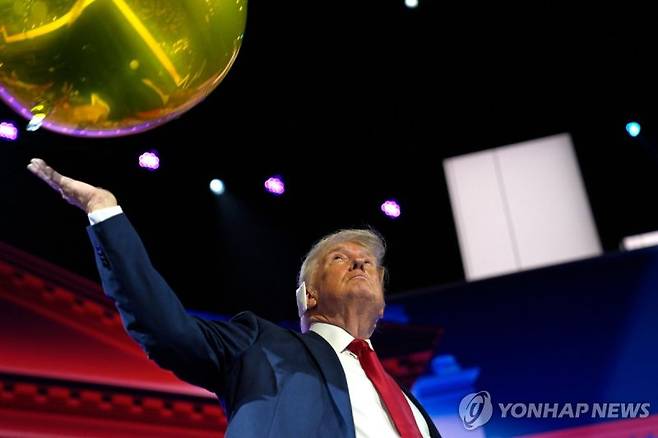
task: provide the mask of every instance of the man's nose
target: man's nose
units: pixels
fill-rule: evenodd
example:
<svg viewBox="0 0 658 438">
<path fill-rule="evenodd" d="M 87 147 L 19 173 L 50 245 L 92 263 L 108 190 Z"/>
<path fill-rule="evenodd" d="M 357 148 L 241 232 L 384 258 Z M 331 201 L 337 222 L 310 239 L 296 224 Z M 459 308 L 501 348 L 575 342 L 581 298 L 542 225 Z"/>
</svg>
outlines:
<svg viewBox="0 0 658 438">
<path fill-rule="evenodd" d="M 365 260 L 361 258 L 355 258 L 353 261 L 352 266 L 352 270 L 360 269 L 361 270 L 365 272 Z"/>
</svg>

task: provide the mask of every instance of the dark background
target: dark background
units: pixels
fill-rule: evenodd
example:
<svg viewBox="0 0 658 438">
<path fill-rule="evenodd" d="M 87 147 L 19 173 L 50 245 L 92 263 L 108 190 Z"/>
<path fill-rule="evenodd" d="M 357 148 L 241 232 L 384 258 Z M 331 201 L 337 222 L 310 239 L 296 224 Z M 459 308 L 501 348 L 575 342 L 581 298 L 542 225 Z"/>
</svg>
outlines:
<svg viewBox="0 0 658 438">
<path fill-rule="evenodd" d="M 654 192 L 658 182 L 655 39 L 646 12 L 631 5 L 577 9 L 557 3 L 506 7 L 421 0 L 417 9 L 407 9 L 400 0 L 340 2 L 321 1 L 251 2 L 243 48 L 233 69 L 210 97 L 177 120 L 141 135 L 116 139 L 94 140 L 65 137 L 42 130 L 21 135 L 19 142 L 0 142 L 0 240 L 96 280 L 93 253 L 84 233 L 86 215 L 67 205 L 24 169 L 31 157 L 39 155 L 63 173 L 112 190 L 144 239 L 154 261 L 188 307 L 226 314 L 249 309 L 274 320 L 295 319 L 294 293 L 297 270 L 312 242 L 337 228 L 370 225 L 382 232 L 389 242 L 390 294 L 463 281 L 460 256 L 442 168 L 443 158 L 563 132 L 572 134 L 604 250 L 615 252 L 624 236 L 658 229 Z M 137 167 L 137 156 L 150 148 L 160 151 L 161 169 L 153 174 Z M 284 176 L 287 193 L 279 199 L 264 192 L 262 183 L 273 174 Z M 381 203 L 392 196 L 402 205 L 402 216 L 393 222 L 378 211 Z M 208 191 L 208 181 L 217 176 L 227 184 L 227 194 L 218 199 Z M 643 123 L 640 138 L 630 138 L 623 129 L 630 119 Z M 0 118 L 26 123 L 0 104 Z"/>
</svg>

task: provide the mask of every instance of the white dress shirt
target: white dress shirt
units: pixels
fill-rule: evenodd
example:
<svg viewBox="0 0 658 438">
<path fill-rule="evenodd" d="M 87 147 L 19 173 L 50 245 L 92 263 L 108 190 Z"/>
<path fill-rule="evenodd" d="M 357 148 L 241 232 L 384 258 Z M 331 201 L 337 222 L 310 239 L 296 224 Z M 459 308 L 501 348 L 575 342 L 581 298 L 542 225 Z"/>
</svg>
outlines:
<svg viewBox="0 0 658 438">
<path fill-rule="evenodd" d="M 122 208 L 119 206 L 112 206 L 114 207 L 109 207 L 97 210 L 94 211 L 88 214 L 89 222 L 90 220 L 91 225 L 94 225 L 105 220 L 122 213 Z"/>
<path fill-rule="evenodd" d="M 356 355 L 347 349 L 349 345 L 354 339 L 348 332 L 336 325 L 315 322 L 311 324 L 310 330 L 323 337 L 332 347 L 337 355 L 345 373 L 350 397 L 357 438 L 399 438 L 399 435 L 380 397 L 372 383 L 365 373 Z M 405 395 L 423 438 L 429 438 L 430 434 L 428 426 L 424 418 L 418 409 Z M 372 347 L 370 340 L 366 340 L 371 349 Z"/>
<path fill-rule="evenodd" d="M 354 339 L 346 330 L 334 325 L 316 322 L 311 324 L 310 329 L 325 339 L 335 351 L 343 368 L 347 382 L 356 434 L 356 438 L 399 438 L 399 435 L 381 399 L 374 386 L 363 370 L 356 355 L 347 349 L 349 345 Z M 94 211 L 88 214 L 89 221 L 93 225 L 122 213 L 121 206 L 115 206 Z M 418 409 L 405 395 L 423 438 L 429 438 L 430 434 L 427 423 Z M 372 347 L 370 340 L 366 340 L 371 349 Z"/>
</svg>

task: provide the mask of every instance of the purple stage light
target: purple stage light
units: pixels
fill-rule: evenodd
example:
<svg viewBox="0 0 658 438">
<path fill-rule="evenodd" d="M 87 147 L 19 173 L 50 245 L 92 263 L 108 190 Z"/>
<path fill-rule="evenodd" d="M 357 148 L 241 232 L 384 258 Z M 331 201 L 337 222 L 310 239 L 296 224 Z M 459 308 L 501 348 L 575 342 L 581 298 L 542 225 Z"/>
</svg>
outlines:
<svg viewBox="0 0 658 438">
<path fill-rule="evenodd" d="M 18 129 L 14 123 L 10 122 L 0 122 L 0 138 L 12 141 L 15 141 L 18 137 Z"/>
<path fill-rule="evenodd" d="M 156 152 L 146 152 L 139 156 L 139 166 L 148 170 L 153 171 L 157 170 L 160 164 L 160 160 Z"/>
<path fill-rule="evenodd" d="M 285 185 L 282 179 L 278 177 L 270 177 L 265 183 L 265 187 L 267 191 L 275 195 L 282 195 L 285 191 Z"/>
<path fill-rule="evenodd" d="M 401 213 L 401 209 L 399 204 L 393 200 L 387 200 L 381 205 L 381 209 L 384 214 L 389 217 L 394 219 L 399 217 Z"/>
</svg>

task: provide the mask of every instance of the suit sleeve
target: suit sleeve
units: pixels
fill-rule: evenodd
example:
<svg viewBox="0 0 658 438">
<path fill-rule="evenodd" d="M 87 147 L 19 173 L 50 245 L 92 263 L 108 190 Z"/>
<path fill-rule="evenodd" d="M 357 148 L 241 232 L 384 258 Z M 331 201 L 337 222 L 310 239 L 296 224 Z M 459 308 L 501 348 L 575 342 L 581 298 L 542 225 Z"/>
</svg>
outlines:
<svg viewBox="0 0 658 438">
<path fill-rule="evenodd" d="M 224 377 L 236 359 L 253 344 L 259 333 L 259 323 L 256 316 L 247 312 L 238 315 L 228 322 L 208 321 L 188 315 L 173 291 L 153 266 L 139 237 L 125 215 L 121 214 L 87 228 L 88 232 L 96 253 L 96 262 L 104 291 L 114 302 L 121 316 L 124 326 L 129 334 L 160 367 L 173 371 L 180 379 L 218 393 L 224 385 Z"/>
</svg>

